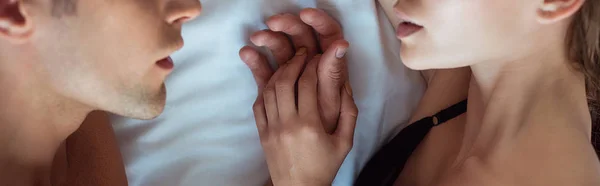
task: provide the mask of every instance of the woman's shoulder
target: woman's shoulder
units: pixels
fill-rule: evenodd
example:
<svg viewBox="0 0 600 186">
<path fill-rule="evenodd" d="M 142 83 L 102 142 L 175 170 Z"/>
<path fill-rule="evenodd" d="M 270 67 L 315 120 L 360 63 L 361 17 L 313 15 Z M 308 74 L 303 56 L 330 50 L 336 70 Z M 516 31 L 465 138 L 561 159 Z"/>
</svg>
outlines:
<svg viewBox="0 0 600 186">
<path fill-rule="evenodd" d="M 600 185 L 600 174 L 596 161 L 587 161 L 588 165 L 582 165 L 585 161 L 574 159 L 569 156 L 561 155 L 529 156 L 514 156 L 501 158 L 499 154 L 492 156 L 472 156 L 466 159 L 460 166 L 456 167 L 450 172 L 444 175 L 433 185 L 438 186 L 478 186 L 482 185 L 491 186 L 502 186 L 506 185 L 519 186 L 541 185 L 548 186 L 562 186 L 566 185 L 573 186 L 595 186 Z M 510 154 L 524 154 L 529 151 L 538 150 L 536 147 L 531 149 L 516 149 Z M 561 150 L 568 150 L 558 148 L 554 151 Z"/>
<path fill-rule="evenodd" d="M 490 143 L 482 143 L 469 151 L 467 157 L 456 163 L 452 170 L 440 185 L 506 185 L 539 185 L 554 186 L 571 185 L 575 186 L 600 185 L 600 163 L 590 142 L 589 135 L 577 127 L 577 120 L 569 119 L 568 114 L 554 114 L 554 117 L 538 117 L 530 114 L 530 117 L 520 120 L 510 120 L 518 123 L 503 123 L 503 126 L 516 126 L 507 130 L 496 130 L 494 135 L 503 137 L 494 138 Z"/>
<path fill-rule="evenodd" d="M 472 148 L 467 149 L 464 158 L 458 158 L 454 165 L 443 177 L 437 185 L 443 186 L 458 185 L 545 185 L 549 186 L 568 185 L 580 186 L 587 185 L 600 185 L 600 162 L 590 142 L 589 116 L 583 106 L 576 104 L 568 97 L 551 94 L 545 94 L 525 99 L 525 106 L 505 114 L 496 116 L 486 115 L 481 126 L 485 132 L 481 133 Z M 506 109 L 503 105 L 499 103 L 499 107 L 486 109 Z"/>
</svg>

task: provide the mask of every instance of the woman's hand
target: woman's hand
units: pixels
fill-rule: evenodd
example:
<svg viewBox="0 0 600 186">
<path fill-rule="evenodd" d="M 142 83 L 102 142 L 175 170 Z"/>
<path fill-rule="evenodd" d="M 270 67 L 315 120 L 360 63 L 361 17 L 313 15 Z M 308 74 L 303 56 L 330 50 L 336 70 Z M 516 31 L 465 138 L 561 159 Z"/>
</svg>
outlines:
<svg viewBox="0 0 600 186">
<path fill-rule="evenodd" d="M 341 93 L 342 102 L 336 131 L 332 134 L 327 133 L 323 127 L 317 97 L 317 67 L 319 62 L 325 60 L 336 60 L 343 56 L 336 55 L 336 47 L 331 47 L 322 56 L 317 55 L 306 64 L 307 58 L 307 51 L 302 47 L 290 61 L 282 65 L 272 77 L 264 89 L 262 102 L 258 101 L 253 108 L 260 138 L 265 154 L 268 166 L 274 185 L 330 185 L 342 163 L 352 146 L 354 132 L 358 111 L 350 92 L 347 87 Z"/>
</svg>

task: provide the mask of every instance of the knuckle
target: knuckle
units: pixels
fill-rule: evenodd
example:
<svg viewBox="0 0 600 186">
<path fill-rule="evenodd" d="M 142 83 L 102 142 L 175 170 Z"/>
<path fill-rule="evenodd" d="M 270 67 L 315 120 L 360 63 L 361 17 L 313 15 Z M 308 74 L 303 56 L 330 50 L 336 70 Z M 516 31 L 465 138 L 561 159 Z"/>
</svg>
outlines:
<svg viewBox="0 0 600 186">
<path fill-rule="evenodd" d="M 262 61 L 258 61 L 251 63 L 248 65 L 252 73 L 256 76 L 262 78 L 260 79 L 265 79 L 269 70 L 271 70 L 267 68 L 269 67 L 264 64 L 261 63 L 266 63 Z"/>
<path fill-rule="evenodd" d="M 263 110 L 264 106 L 264 103 L 262 102 L 256 102 L 252 105 L 254 106 L 252 107 L 254 112 L 258 112 Z"/>
<path fill-rule="evenodd" d="M 350 112 L 353 116 L 357 117 L 359 113 L 359 110 L 356 104 L 354 103 L 352 104 L 351 105 Z"/>
<path fill-rule="evenodd" d="M 294 82 L 286 79 L 287 80 L 280 80 L 275 82 L 275 86 L 278 91 L 285 91 L 291 89 L 289 88 L 294 86 Z"/>
<path fill-rule="evenodd" d="M 264 96 L 271 95 L 275 94 L 275 90 L 274 87 L 270 86 L 268 86 L 263 90 L 263 94 Z"/>
<path fill-rule="evenodd" d="M 327 69 L 326 74 L 327 72 L 327 77 L 334 80 L 342 80 L 344 76 L 344 66 L 341 64 L 337 63 L 331 66 L 331 67 Z"/>
<path fill-rule="evenodd" d="M 357 117 L 359 113 L 359 110 L 355 102 L 350 100 L 344 100 L 342 104 L 343 105 L 348 105 L 342 107 L 341 110 L 342 113 L 348 115 L 355 117 Z"/>
<path fill-rule="evenodd" d="M 317 140 L 319 139 L 319 135 L 317 131 L 312 127 L 306 126 L 302 126 L 304 127 L 300 127 L 299 132 L 303 139 L 312 140 Z"/>
<path fill-rule="evenodd" d="M 253 72 L 255 77 L 255 81 L 260 85 L 265 85 L 267 84 L 270 77 L 270 74 L 265 70 L 261 70 L 259 71 L 251 71 Z"/>
<path fill-rule="evenodd" d="M 298 126 L 294 127 L 289 127 L 284 129 L 280 132 L 279 137 L 281 141 L 288 144 L 297 142 L 298 141 L 318 141 L 320 138 L 320 136 L 317 130 L 316 131 L 313 127 L 305 126 Z"/>
<path fill-rule="evenodd" d="M 281 117 L 279 118 L 280 122 L 280 124 L 284 124 L 284 127 L 280 128 L 285 131 L 289 131 L 293 130 L 296 125 L 298 118 L 294 116 L 290 116 L 288 117 Z"/>
<path fill-rule="evenodd" d="M 273 49 L 279 49 L 284 42 L 282 39 L 283 38 L 278 37 L 278 35 L 268 35 L 270 36 L 266 38 L 266 40 L 265 44 L 268 48 Z"/>
<path fill-rule="evenodd" d="M 302 33 L 302 31 L 306 30 L 303 26 L 303 25 L 297 22 L 293 22 L 293 23 L 286 25 L 285 26 L 282 31 L 291 35 L 297 35 Z"/>
<path fill-rule="evenodd" d="M 256 52 L 249 48 L 244 48 L 246 49 L 241 52 L 243 62 L 244 61 L 247 62 L 248 66 L 252 69 L 254 69 L 258 66 L 258 62 L 260 58 L 260 54 Z"/>
<path fill-rule="evenodd" d="M 350 108 L 351 109 L 342 109 L 341 114 L 342 115 L 346 117 L 350 117 L 354 120 L 357 120 L 358 119 L 358 115 L 359 115 L 358 109 L 354 109 Z"/>
<path fill-rule="evenodd" d="M 319 30 L 323 30 L 329 26 L 326 21 L 322 21 L 318 20 L 317 21 L 313 21 L 310 23 L 312 27 L 313 27 Z M 336 33 L 330 32 L 324 32 L 319 34 L 326 37 L 334 34 Z"/>
<path fill-rule="evenodd" d="M 276 89 L 278 89 L 288 86 L 288 85 L 287 81 L 283 80 L 279 80 L 274 83 Z"/>
<path fill-rule="evenodd" d="M 301 77 L 298 81 L 298 84 L 299 88 L 308 88 L 312 87 L 316 85 L 316 83 L 313 78 L 305 76 Z"/>
<path fill-rule="evenodd" d="M 279 134 L 279 138 L 284 142 L 289 143 L 296 141 L 297 141 L 299 136 L 297 134 L 299 133 L 296 133 L 295 127 L 286 127 L 281 130 Z"/>
<path fill-rule="evenodd" d="M 358 116 L 358 109 L 350 109 L 342 112 L 344 113 L 344 114 L 353 118 L 357 118 Z"/>
<path fill-rule="evenodd" d="M 359 112 L 358 108 L 357 108 L 356 104 L 352 104 L 348 111 L 347 110 L 348 114 L 349 114 L 355 117 L 358 116 Z"/>
<path fill-rule="evenodd" d="M 260 88 L 264 88 L 268 82 L 268 77 L 257 77 L 255 80 L 256 83 L 260 91 Z"/>
</svg>

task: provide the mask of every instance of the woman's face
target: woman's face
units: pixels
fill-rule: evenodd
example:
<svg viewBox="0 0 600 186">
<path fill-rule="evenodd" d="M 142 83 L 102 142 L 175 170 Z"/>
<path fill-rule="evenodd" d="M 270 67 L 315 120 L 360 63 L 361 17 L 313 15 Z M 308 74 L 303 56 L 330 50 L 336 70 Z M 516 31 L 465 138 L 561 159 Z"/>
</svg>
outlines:
<svg viewBox="0 0 600 186">
<path fill-rule="evenodd" d="M 531 43 L 541 38 L 543 26 L 538 19 L 540 5 L 545 1 L 541 0 L 399 0 L 395 3 L 390 3 L 391 0 L 381 0 L 382 5 L 393 5 L 394 13 L 399 20 L 392 19 L 393 24 L 398 25 L 397 36 L 402 41 L 401 50 L 401 58 L 408 67 L 419 70 L 429 69 L 452 68 L 473 65 L 478 63 L 511 60 L 527 56 L 533 49 Z M 405 20 L 415 24 L 400 23 Z"/>
</svg>

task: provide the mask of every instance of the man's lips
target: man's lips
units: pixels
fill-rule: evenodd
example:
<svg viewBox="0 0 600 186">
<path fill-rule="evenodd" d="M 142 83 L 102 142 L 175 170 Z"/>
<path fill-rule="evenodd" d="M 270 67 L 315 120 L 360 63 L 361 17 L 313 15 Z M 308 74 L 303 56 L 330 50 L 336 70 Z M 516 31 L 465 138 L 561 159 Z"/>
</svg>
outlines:
<svg viewBox="0 0 600 186">
<path fill-rule="evenodd" d="M 174 65 L 173 61 L 172 61 L 171 57 L 168 57 L 164 58 L 156 62 L 156 64 L 160 67 L 164 69 L 169 70 L 173 69 Z"/>
</svg>

